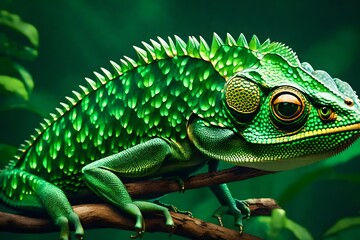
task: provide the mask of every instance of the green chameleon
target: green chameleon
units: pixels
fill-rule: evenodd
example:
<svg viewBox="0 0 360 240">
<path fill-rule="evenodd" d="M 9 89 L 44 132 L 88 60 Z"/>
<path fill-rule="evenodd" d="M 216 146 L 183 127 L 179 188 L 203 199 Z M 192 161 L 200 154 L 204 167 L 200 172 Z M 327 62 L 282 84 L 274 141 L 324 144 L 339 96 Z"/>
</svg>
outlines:
<svg viewBox="0 0 360 240">
<path fill-rule="evenodd" d="M 19 210 L 35 212 L 46 212 L 60 229 L 60 239 L 69 239 L 69 224 L 74 225 L 76 237 L 82 239 L 84 232 L 78 217 L 73 211 L 68 199 L 76 198 L 81 190 L 88 189 L 135 219 L 136 237 L 144 233 L 143 211 L 162 212 L 169 227 L 175 225 L 166 207 L 150 202 L 132 200 L 123 184 L 124 180 L 164 177 L 185 177 L 205 165 L 209 164 L 209 171 L 216 171 L 219 160 L 236 165 L 271 171 L 280 171 L 307 165 L 335 154 L 346 148 L 358 138 L 360 133 L 360 106 L 357 96 L 348 84 L 336 78 L 332 78 L 324 71 L 314 70 L 309 63 L 300 63 L 294 52 L 282 43 L 266 41 L 261 44 L 255 35 L 248 43 L 242 33 L 236 41 L 229 33 L 224 41 L 215 33 L 210 46 L 201 38 L 190 37 L 187 43 L 176 36 L 165 41 L 161 38 L 148 44 L 144 42 L 144 49 L 134 47 L 139 57 L 137 62 L 125 56 L 118 64 L 112 61 L 113 73 L 102 68 L 103 75 L 95 72 L 97 80 L 87 79 L 88 87 L 80 86 L 81 92 L 73 91 L 74 97 L 67 97 L 67 102 L 41 124 L 35 135 L 20 148 L 18 153 L 6 168 L 0 171 L 0 199 L 5 203 Z M 243 218 L 249 217 L 250 212 L 245 202 L 233 198 L 226 184 L 210 187 L 223 206 L 217 211 L 220 215 L 227 214 L 235 216 L 235 224 L 241 228 Z"/>
</svg>

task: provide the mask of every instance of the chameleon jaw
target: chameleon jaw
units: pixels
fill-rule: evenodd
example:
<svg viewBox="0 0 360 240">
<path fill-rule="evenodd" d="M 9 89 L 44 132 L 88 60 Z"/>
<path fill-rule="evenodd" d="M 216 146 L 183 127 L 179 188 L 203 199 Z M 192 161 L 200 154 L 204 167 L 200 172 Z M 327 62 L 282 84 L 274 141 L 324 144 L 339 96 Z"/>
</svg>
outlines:
<svg viewBox="0 0 360 240">
<path fill-rule="evenodd" d="M 188 135 L 190 140 L 200 152 L 209 157 L 220 161 L 224 161 L 239 166 L 248 167 L 270 171 L 281 171 L 295 168 L 307 165 L 318 161 L 336 154 L 350 146 L 360 135 L 360 123 L 324 130 L 318 130 L 310 132 L 301 136 L 296 135 L 283 137 L 283 139 L 279 138 L 272 142 L 268 139 L 266 143 L 262 143 L 258 142 L 254 143 L 246 141 L 240 134 L 229 129 L 215 128 L 208 127 L 202 123 L 202 119 L 196 119 L 188 125 Z M 348 136 L 341 141 L 330 141 L 336 139 L 336 134 L 348 133 Z M 328 144 L 320 146 L 319 143 L 328 140 Z"/>
<path fill-rule="evenodd" d="M 258 161 L 240 162 L 239 166 L 247 167 L 262 170 L 275 172 L 280 171 L 284 171 L 305 166 L 309 165 L 338 154 L 346 149 L 354 143 L 360 135 L 359 133 L 348 140 L 343 144 L 331 150 L 314 154 L 299 156 L 291 158 L 277 159 L 265 159 L 262 161 Z"/>
<path fill-rule="evenodd" d="M 294 135 L 277 138 L 271 139 L 267 139 L 267 144 L 273 144 L 290 142 L 294 141 L 313 137 L 318 136 L 330 135 L 345 132 L 349 132 L 356 131 L 360 132 L 360 123 L 356 123 L 350 125 L 332 128 L 325 129 L 321 129 L 303 132 L 300 132 Z"/>
</svg>

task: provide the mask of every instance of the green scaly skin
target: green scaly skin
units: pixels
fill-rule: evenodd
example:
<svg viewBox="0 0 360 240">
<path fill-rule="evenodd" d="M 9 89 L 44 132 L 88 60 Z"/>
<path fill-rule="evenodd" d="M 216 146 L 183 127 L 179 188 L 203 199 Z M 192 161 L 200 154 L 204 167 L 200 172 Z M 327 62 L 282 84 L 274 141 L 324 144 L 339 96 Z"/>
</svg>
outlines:
<svg viewBox="0 0 360 240">
<path fill-rule="evenodd" d="M 71 208 L 68 197 L 75 197 L 84 189 L 89 189 L 135 219 L 135 228 L 139 237 L 144 231 L 142 211 L 163 211 L 166 223 L 170 228 L 174 224 L 167 209 L 153 203 L 132 200 L 123 184 L 122 179 L 150 178 L 161 176 L 186 176 L 209 162 L 213 172 L 218 161 L 223 161 L 238 165 L 273 171 L 290 169 L 318 161 L 343 150 L 358 138 L 360 131 L 360 108 L 357 96 L 348 84 L 330 76 L 325 71 L 314 71 L 309 63 L 300 63 L 294 52 L 282 44 L 268 40 L 261 44 L 255 36 L 248 43 L 242 34 L 236 41 L 229 34 L 224 42 L 215 33 L 210 46 L 201 38 L 190 37 L 187 43 L 177 37 L 173 41 L 170 37 L 167 42 L 160 38 L 158 42 L 151 40 L 151 44 L 143 43 L 144 49 L 134 47 L 140 58 L 136 61 L 126 57 L 118 63 L 112 62 L 113 72 L 103 69 L 103 74 L 95 73 L 97 80 L 87 79 L 88 85 L 77 92 L 53 114 L 41 124 L 35 135 L 23 145 L 8 167 L 0 172 L 0 199 L 7 204 L 20 210 L 46 212 L 60 228 L 60 239 L 69 239 L 69 224 L 74 225 L 76 237 L 82 238 L 84 232 L 78 217 Z M 234 199 L 226 184 L 210 187 L 222 205 L 215 214 L 220 220 L 223 213 L 235 216 L 235 225 L 242 227 L 242 217 L 249 217 L 249 210 L 244 202 Z"/>
</svg>

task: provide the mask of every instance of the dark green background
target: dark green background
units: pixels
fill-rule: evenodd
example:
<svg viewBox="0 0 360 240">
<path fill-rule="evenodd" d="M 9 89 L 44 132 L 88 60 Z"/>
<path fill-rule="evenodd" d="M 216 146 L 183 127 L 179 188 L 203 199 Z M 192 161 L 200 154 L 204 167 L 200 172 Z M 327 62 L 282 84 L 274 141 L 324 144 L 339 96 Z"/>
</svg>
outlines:
<svg viewBox="0 0 360 240">
<path fill-rule="evenodd" d="M 8 1 L 2 0 L 0 7 L 21 16 L 23 20 L 33 24 L 38 29 L 40 36 L 40 55 L 35 61 L 25 64 L 35 80 L 35 88 L 28 103 L 42 114 L 50 112 L 74 89 L 78 90 L 78 84 L 84 84 L 84 77 L 92 77 L 92 71 L 98 71 L 100 67 L 110 68 L 109 60 L 117 61 L 124 55 L 136 57 L 132 47 L 159 36 L 164 38 L 175 34 L 186 40 L 188 35 L 202 36 L 210 42 L 214 31 L 224 38 L 227 32 L 236 37 L 243 32 L 248 39 L 255 33 L 261 41 L 268 39 L 284 42 L 296 51 L 301 61 L 310 62 L 314 68 L 326 70 L 332 76 L 347 81 L 356 91 L 360 89 L 359 77 L 360 55 L 360 16 L 357 1 L 309 1 L 210 1 L 128 0 L 124 1 L 98 0 L 30 1 L 20 0 Z M 279 200 L 281 205 L 287 212 L 288 217 L 307 228 L 316 239 L 320 238 L 325 231 L 339 219 L 350 216 L 358 216 L 359 206 L 359 172 L 360 162 L 355 159 L 359 157 L 360 144 L 357 143 L 342 155 L 312 166 L 238 183 L 229 184 L 234 195 L 241 198 L 271 197 Z M 33 129 L 42 118 L 38 115 L 27 111 L 15 110 L 0 114 L 1 133 L 0 142 L 17 145 L 33 133 Z M 195 216 L 211 222 L 211 212 L 219 206 L 209 189 L 190 190 L 183 194 L 171 194 L 165 198 L 181 208 L 191 210 Z M 128 238 L 131 232 L 108 230 L 86 231 L 86 240 L 104 238 L 117 239 Z M 0 239 L 56 239 L 58 234 L 23 235 L 0 232 Z M 355 239 L 358 231 L 347 231 L 336 239 Z M 244 226 L 255 234 L 260 224 L 252 220 Z M 148 234 L 142 239 L 168 239 L 168 234 Z M 225 222 L 228 226 L 232 226 L 232 218 L 228 217 Z M 347 164 L 335 164 L 346 160 Z M 172 239 L 183 239 L 173 235 Z"/>
</svg>

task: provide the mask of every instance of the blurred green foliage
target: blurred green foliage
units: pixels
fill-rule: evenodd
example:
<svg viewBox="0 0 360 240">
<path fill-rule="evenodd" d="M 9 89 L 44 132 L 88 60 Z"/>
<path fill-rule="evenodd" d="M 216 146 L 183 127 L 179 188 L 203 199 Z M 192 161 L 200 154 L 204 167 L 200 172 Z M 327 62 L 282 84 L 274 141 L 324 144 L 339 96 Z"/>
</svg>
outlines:
<svg viewBox="0 0 360 240">
<path fill-rule="evenodd" d="M 19 97 L 23 100 L 27 101 L 34 86 L 32 78 L 28 71 L 20 64 L 17 62 L 23 60 L 34 60 L 38 54 L 39 37 L 36 28 L 32 25 L 22 21 L 19 16 L 8 12 L 5 10 L 0 10 L 0 84 L 1 102 L 0 109 L 3 111 L 13 104 L 9 99 L 13 101 L 15 96 Z"/>
<path fill-rule="evenodd" d="M 131 45 L 140 45 L 141 41 L 175 34 L 185 39 L 189 35 L 200 35 L 209 40 L 215 31 L 222 37 L 228 32 L 235 36 L 242 32 L 249 38 L 255 33 L 263 42 L 266 38 L 286 43 L 298 53 L 300 60 L 309 62 L 317 69 L 324 69 L 332 75 L 348 82 L 359 92 L 360 87 L 357 72 L 360 61 L 360 25 L 359 6 L 356 0 L 332 1 L 285 1 L 242 1 L 228 0 L 222 1 L 188 0 L 178 1 L 158 0 L 148 1 L 142 0 L 44 1 L 7 0 L 0 2 L 0 13 L 0 123 L 1 127 L 0 142 L 0 162 L 10 158 L 16 147 L 32 134 L 43 116 L 54 109 L 71 91 L 84 82 L 83 78 L 103 66 L 110 68 L 109 60 L 116 61 L 124 55 L 136 57 Z M 269 239 L 355 239 L 360 237 L 359 209 L 360 163 L 360 143 L 356 142 L 352 147 L 335 157 L 311 166 L 236 183 L 229 184 L 235 196 L 241 198 L 270 197 L 277 199 L 286 212 L 279 211 L 268 217 L 251 218 L 245 225 L 245 231 Z M 183 195 L 173 194 L 165 196 L 164 201 L 193 212 L 195 216 L 207 221 L 214 221 L 211 217 L 212 212 L 219 204 L 208 188 L 188 191 Z M 113 239 L 129 238 L 130 232 L 119 230 L 86 230 L 86 239 L 97 239 L 109 236 Z M 59 234 L 17 234 L 0 232 L 0 239 L 56 239 Z M 168 239 L 168 235 L 159 233 L 154 234 L 146 233 L 144 239 Z M 233 227 L 233 218 L 224 218 L 225 226 Z M 184 239 L 173 235 L 171 239 Z"/>
</svg>

